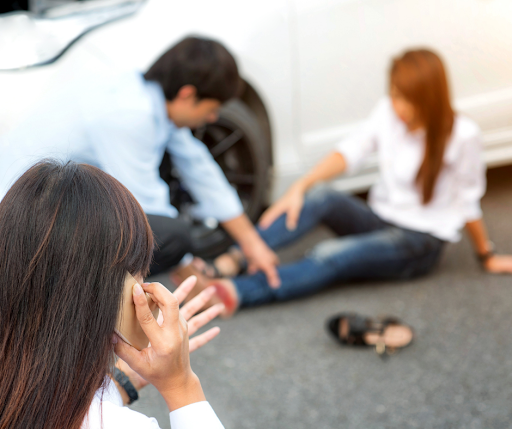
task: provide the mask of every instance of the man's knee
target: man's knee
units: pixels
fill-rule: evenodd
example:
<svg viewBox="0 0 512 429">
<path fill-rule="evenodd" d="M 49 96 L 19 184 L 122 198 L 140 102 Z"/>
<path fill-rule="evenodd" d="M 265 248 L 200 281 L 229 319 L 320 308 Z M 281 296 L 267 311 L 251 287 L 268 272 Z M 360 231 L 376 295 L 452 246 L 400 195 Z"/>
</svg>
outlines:
<svg viewBox="0 0 512 429">
<path fill-rule="evenodd" d="M 174 219 L 170 219 L 171 222 L 169 222 L 166 229 L 164 224 L 164 229 L 155 234 L 157 249 L 163 252 L 172 252 L 181 253 L 184 255 L 191 252 L 193 247 L 192 239 L 190 231 L 190 226 L 184 221 Z"/>
<path fill-rule="evenodd" d="M 148 219 L 154 234 L 155 240 L 155 248 L 153 258 L 154 262 L 151 271 L 162 271 L 171 268 L 179 263 L 184 256 L 192 251 L 193 247 L 189 224 L 182 220 L 159 216 L 148 215 Z"/>
</svg>

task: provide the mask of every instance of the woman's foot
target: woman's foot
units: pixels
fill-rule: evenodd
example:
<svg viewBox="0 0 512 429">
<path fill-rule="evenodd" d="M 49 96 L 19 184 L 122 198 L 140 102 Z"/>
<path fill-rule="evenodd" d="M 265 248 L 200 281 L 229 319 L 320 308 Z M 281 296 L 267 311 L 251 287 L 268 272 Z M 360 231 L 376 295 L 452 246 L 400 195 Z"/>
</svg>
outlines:
<svg viewBox="0 0 512 429">
<path fill-rule="evenodd" d="M 239 304 L 238 294 L 235 285 L 231 280 L 218 278 L 216 279 L 211 279 L 205 276 L 201 271 L 197 270 L 192 263 L 186 266 L 177 268 L 170 275 L 171 280 L 177 285 L 181 284 L 184 280 L 192 275 L 196 276 L 197 280 L 196 284 L 183 303 L 186 303 L 210 286 L 214 286 L 216 290 L 216 294 L 205 305 L 201 310 L 204 310 L 218 303 L 224 303 L 225 309 L 220 316 L 222 318 L 229 318 L 237 311 Z"/>
<path fill-rule="evenodd" d="M 201 258 L 195 257 L 192 262 L 192 266 L 199 272 L 208 277 L 213 278 L 230 278 L 239 275 L 246 267 L 246 261 L 242 251 L 237 248 L 233 247 L 223 254 L 214 259 L 213 263 L 208 263 Z"/>
<path fill-rule="evenodd" d="M 240 249 L 236 247 L 232 247 L 225 253 L 219 256 L 215 259 L 213 263 L 217 271 L 220 275 L 216 277 L 234 277 L 240 274 L 246 267 L 247 263 L 245 257 L 243 253 Z"/>
<path fill-rule="evenodd" d="M 236 288 L 234 284 L 231 280 L 227 279 L 214 279 L 209 282 L 208 286 L 214 286 L 216 290 L 216 294 L 208 304 L 208 306 L 216 304 L 220 302 L 224 304 L 225 308 L 223 312 L 220 315 L 221 318 L 228 318 L 232 317 L 239 307 L 239 299 L 238 294 Z"/>
<path fill-rule="evenodd" d="M 195 285 L 191 292 L 188 294 L 184 301 L 185 304 L 192 299 L 208 287 L 208 282 L 211 280 L 206 276 L 191 263 L 185 266 L 181 266 L 172 271 L 169 276 L 171 281 L 177 286 L 181 284 L 184 280 L 193 275 L 197 277 L 197 280 Z"/>
</svg>

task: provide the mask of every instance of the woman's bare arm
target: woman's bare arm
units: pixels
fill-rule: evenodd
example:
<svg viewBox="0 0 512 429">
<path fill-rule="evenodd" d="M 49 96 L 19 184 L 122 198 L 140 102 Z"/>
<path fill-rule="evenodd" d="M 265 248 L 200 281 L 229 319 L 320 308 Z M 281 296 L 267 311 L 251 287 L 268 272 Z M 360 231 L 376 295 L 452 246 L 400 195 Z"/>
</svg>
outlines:
<svg viewBox="0 0 512 429">
<path fill-rule="evenodd" d="M 492 245 L 490 241 L 488 235 L 483 219 L 480 219 L 466 223 L 466 230 L 471 239 L 475 252 L 479 255 L 484 256 L 493 251 Z M 494 255 L 488 257 L 483 263 L 484 268 L 489 272 L 494 273 L 512 273 L 512 255 Z"/>
<path fill-rule="evenodd" d="M 346 168 L 346 162 L 344 156 L 338 152 L 333 152 L 316 165 L 310 172 L 295 182 L 285 194 L 264 212 L 259 222 L 261 228 L 266 229 L 272 225 L 274 221 L 282 215 L 286 213 L 286 226 L 290 231 L 296 228 L 302 208 L 305 193 L 311 188 L 318 183 L 330 180 L 344 172 Z"/>
</svg>

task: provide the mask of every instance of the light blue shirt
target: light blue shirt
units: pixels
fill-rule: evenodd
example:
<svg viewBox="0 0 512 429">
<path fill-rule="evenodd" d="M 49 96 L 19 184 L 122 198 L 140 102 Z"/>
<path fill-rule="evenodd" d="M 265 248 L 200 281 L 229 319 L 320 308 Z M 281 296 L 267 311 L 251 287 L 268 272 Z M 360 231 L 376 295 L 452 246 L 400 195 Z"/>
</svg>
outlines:
<svg viewBox="0 0 512 429">
<path fill-rule="evenodd" d="M 169 187 L 159 176 L 159 166 L 166 150 L 169 154 L 182 182 L 197 203 L 192 210 L 193 215 L 199 218 L 213 217 L 222 222 L 232 219 L 243 213 L 243 208 L 237 193 L 230 184 L 204 144 L 195 138 L 189 128 L 178 128 L 168 119 L 163 91 L 157 83 L 145 81 L 141 74 L 133 72 L 114 75 L 86 82 L 76 81 L 46 98 L 20 126 L 0 137 L 0 200 L 16 179 L 39 160 L 50 157 L 64 161 L 71 160 L 96 166 L 115 177 L 131 191 L 146 213 L 173 217 L 177 217 L 177 210 L 170 204 Z"/>
</svg>

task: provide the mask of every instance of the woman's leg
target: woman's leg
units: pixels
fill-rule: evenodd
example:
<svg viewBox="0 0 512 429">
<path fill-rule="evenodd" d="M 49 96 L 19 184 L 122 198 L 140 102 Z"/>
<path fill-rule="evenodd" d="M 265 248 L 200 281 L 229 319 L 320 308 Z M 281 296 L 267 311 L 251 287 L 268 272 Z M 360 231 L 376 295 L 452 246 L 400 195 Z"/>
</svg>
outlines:
<svg viewBox="0 0 512 429">
<path fill-rule="evenodd" d="M 265 231 L 258 227 L 258 231 L 265 242 L 273 249 L 281 248 L 295 241 L 321 223 L 325 224 L 339 235 L 358 234 L 375 230 L 384 227 L 386 224 L 374 214 L 367 204 L 360 199 L 326 187 L 320 187 L 307 194 L 296 230 L 288 230 L 285 225 L 286 215 L 281 216 Z"/>
<path fill-rule="evenodd" d="M 438 260 L 444 243 L 430 235 L 394 227 L 387 227 L 376 231 L 328 240 L 319 244 L 304 258 L 297 262 L 280 266 L 278 270 L 282 283 L 280 288 L 274 289 L 269 287 L 265 277 L 262 273 L 249 276 L 243 276 L 233 279 L 239 306 L 254 306 L 273 301 L 282 301 L 308 295 L 320 290 L 334 282 L 341 282 L 353 279 L 386 279 L 409 278 L 425 274 L 433 268 Z"/>
<path fill-rule="evenodd" d="M 286 215 L 279 217 L 266 231 L 258 227 L 259 234 L 269 247 L 276 250 L 292 243 L 321 223 L 328 225 L 337 235 L 359 234 L 385 227 L 385 223 L 375 215 L 365 202 L 360 199 L 332 189 L 327 186 L 323 186 L 311 191 L 306 197 L 296 230 L 289 231 L 286 227 Z M 240 273 L 244 257 L 240 249 L 234 247 L 231 251 L 223 254 L 216 258 L 213 265 L 215 268 L 210 267 L 202 260 L 196 259 L 194 263 L 198 270 L 210 276 L 233 277 Z"/>
</svg>

